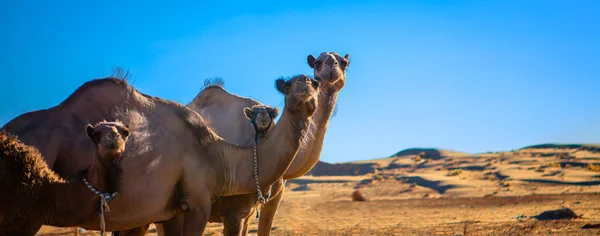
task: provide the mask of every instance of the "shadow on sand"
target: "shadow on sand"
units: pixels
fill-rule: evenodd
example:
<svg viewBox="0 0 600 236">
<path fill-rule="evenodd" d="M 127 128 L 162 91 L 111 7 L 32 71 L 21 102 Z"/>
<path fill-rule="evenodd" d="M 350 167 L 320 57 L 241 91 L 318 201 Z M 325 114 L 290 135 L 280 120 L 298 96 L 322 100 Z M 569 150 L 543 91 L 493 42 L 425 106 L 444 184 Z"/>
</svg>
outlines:
<svg viewBox="0 0 600 236">
<path fill-rule="evenodd" d="M 451 185 L 453 184 L 445 185 L 441 185 L 441 181 L 432 181 L 425 179 L 422 178 L 418 176 L 398 176 L 397 175 L 396 180 L 401 180 L 405 182 L 406 183 L 413 183 L 420 186 L 429 188 L 434 190 L 441 194 L 443 194 L 448 190 L 453 188 L 460 187 L 457 185 Z"/>
<path fill-rule="evenodd" d="M 550 184 L 567 185 L 583 186 L 587 186 L 600 185 L 600 181 L 582 181 L 576 182 L 560 181 L 554 180 L 536 179 L 520 179 L 520 181 L 535 183 L 546 183 Z"/>
</svg>

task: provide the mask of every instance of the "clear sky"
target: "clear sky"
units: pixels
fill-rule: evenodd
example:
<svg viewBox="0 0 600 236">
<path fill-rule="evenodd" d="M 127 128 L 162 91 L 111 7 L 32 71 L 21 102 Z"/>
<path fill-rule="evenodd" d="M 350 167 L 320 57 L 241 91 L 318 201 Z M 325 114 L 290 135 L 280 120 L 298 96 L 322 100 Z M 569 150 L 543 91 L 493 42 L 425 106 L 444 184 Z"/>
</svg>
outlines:
<svg viewBox="0 0 600 236">
<path fill-rule="evenodd" d="M 110 75 L 116 65 L 130 70 L 135 87 L 145 93 L 186 104 L 199 92 L 206 77 L 221 76 L 228 91 L 283 108 L 282 96 L 275 91 L 274 82 L 277 77 L 312 72 L 306 63 L 306 55 L 328 51 L 352 54 L 346 86 L 340 93 L 337 114 L 331 121 L 322 155 L 323 161 L 336 162 L 385 157 L 408 147 L 436 147 L 468 152 L 507 150 L 533 144 L 552 142 L 579 143 L 600 143 L 600 1 L 571 1 L 534 0 L 522 1 L 301 1 L 189 1 L 185 3 L 170 1 L 39 1 L 24 0 L 0 2 L 0 68 L 1 72 L 0 121 L 2 125 L 22 113 L 56 105 L 87 80 Z"/>
</svg>

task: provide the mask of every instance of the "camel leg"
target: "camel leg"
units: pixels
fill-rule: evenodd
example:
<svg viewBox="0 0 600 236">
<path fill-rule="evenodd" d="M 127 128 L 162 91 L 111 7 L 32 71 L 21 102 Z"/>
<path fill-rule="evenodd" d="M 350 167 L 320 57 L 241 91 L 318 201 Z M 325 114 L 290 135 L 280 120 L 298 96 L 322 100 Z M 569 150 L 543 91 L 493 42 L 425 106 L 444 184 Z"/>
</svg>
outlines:
<svg viewBox="0 0 600 236">
<path fill-rule="evenodd" d="M 112 236 L 143 236 L 147 233 L 149 226 L 149 224 L 147 224 L 147 225 L 127 230 L 121 231 L 116 231 L 112 232 Z"/>
<path fill-rule="evenodd" d="M 237 236 L 242 235 L 244 217 L 239 214 L 235 213 L 234 213 L 221 217 L 224 226 L 223 233 L 224 236 Z"/>
<path fill-rule="evenodd" d="M 199 207 L 195 207 L 186 212 L 183 215 L 183 236 L 194 236 L 203 235 L 210 213 L 209 209 L 207 213 L 206 208 Z M 208 208 L 210 209 L 210 204 Z"/>
<path fill-rule="evenodd" d="M 163 224 L 156 224 L 157 234 L 157 235 L 162 236 L 180 236 L 182 235 L 183 225 L 183 220 L 184 216 L 182 213 L 178 213 L 175 217 Z M 196 235 L 200 235 L 202 234 L 198 234 Z"/>
<path fill-rule="evenodd" d="M 271 196 L 271 199 L 265 204 L 260 212 L 260 216 L 258 226 L 258 231 L 257 236 L 269 236 L 274 218 L 280 203 L 283 197 L 283 189 L 281 189 L 275 196 Z"/>
<path fill-rule="evenodd" d="M 185 181 L 184 196 L 188 196 L 181 199 L 180 201 L 180 205 L 185 204 L 188 210 L 183 213 L 183 236 L 195 236 L 202 235 L 208 222 L 211 210 L 211 201 L 210 192 L 208 188 L 200 186 L 192 181 L 189 182 Z"/>
</svg>

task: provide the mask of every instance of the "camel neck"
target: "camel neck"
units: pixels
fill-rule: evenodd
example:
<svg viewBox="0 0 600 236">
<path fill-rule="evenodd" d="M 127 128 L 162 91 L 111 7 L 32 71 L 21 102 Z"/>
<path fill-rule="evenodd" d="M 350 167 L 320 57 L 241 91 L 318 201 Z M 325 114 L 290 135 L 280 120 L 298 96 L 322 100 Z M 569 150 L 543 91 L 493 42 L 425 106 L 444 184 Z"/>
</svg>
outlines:
<svg viewBox="0 0 600 236">
<path fill-rule="evenodd" d="M 93 187 L 98 190 L 104 193 L 113 193 L 119 191 L 120 184 L 120 180 L 122 171 L 119 164 L 113 163 L 107 165 L 101 164 L 96 159 L 95 162 L 91 167 L 88 173 L 86 178 Z"/>
<path fill-rule="evenodd" d="M 310 119 L 305 116 L 292 114 L 285 109 L 280 119 L 270 132 L 263 138 L 261 138 L 257 146 L 259 182 L 262 190 L 271 185 L 281 178 L 293 160 L 304 140 L 310 126 Z M 243 148 L 229 144 L 221 150 L 223 150 L 223 157 L 225 165 L 225 183 L 222 195 L 234 195 L 252 193 L 256 192 L 256 186 L 254 174 L 253 150 L 252 146 Z"/>
<path fill-rule="evenodd" d="M 283 177 L 285 179 L 292 179 L 300 177 L 309 172 L 315 164 L 319 161 L 329 121 L 335 108 L 338 95 L 338 92 L 335 92 L 324 90 L 323 89 L 319 95 L 319 107 L 315 113 L 312 123 L 313 128 L 311 128 L 312 132 L 311 136 L 313 137 L 298 153 L 298 154 L 291 164 Z"/>
<path fill-rule="evenodd" d="M 65 227 L 74 226 L 95 218 L 97 215 L 100 197 L 89 188 L 83 181 L 83 176 L 96 189 L 102 192 L 110 191 L 111 193 L 118 189 L 118 184 L 112 178 L 108 178 L 109 174 L 116 171 L 117 167 L 108 168 L 103 166 L 96 160 L 92 166 L 73 181 L 69 182 L 52 183 L 49 187 L 49 198 L 52 203 L 49 217 L 44 224 L 60 227 Z"/>
</svg>

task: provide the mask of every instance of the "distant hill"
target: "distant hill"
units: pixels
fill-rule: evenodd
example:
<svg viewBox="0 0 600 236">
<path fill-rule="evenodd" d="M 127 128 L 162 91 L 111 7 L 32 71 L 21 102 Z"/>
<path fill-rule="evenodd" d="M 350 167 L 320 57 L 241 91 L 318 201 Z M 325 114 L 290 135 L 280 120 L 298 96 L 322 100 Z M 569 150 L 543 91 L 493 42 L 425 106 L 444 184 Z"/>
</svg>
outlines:
<svg viewBox="0 0 600 236">
<path fill-rule="evenodd" d="M 574 149 L 587 150 L 591 151 L 598 152 L 600 151 L 600 144 L 554 144 L 550 143 L 548 144 L 542 144 L 527 146 L 519 149 L 519 150 L 534 149 Z"/>
<path fill-rule="evenodd" d="M 392 157 L 397 157 L 413 155 L 417 155 L 421 153 L 425 153 L 425 158 L 430 159 L 437 160 L 442 159 L 446 157 L 455 157 L 468 156 L 472 156 L 472 154 L 450 150 L 443 149 L 429 148 L 408 148 L 410 149 L 405 149 L 398 152 L 391 156 Z"/>
<path fill-rule="evenodd" d="M 375 163 L 335 163 L 333 164 L 325 162 L 319 161 L 311 170 L 307 175 L 318 176 L 340 176 L 359 175 L 363 175 L 374 172 L 378 165 Z"/>
<path fill-rule="evenodd" d="M 400 151 L 389 157 L 384 158 L 363 160 L 343 163 L 330 163 L 319 161 L 307 175 L 318 176 L 350 176 L 363 175 L 373 173 L 377 170 L 393 170 L 397 168 L 405 168 L 412 165 L 418 156 L 418 159 L 435 161 L 450 158 L 452 159 L 466 157 L 474 157 L 482 154 L 473 154 L 445 149 L 429 148 L 408 148 Z M 527 152 L 530 150 L 536 152 L 541 151 L 533 149 L 576 149 L 585 151 L 600 152 L 600 144 L 539 144 L 524 147 L 517 150 Z M 545 150 L 543 155 L 548 156 L 557 155 L 551 150 Z M 489 152 L 493 154 L 498 152 Z"/>
<path fill-rule="evenodd" d="M 442 149 L 428 148 L 410 148 L 398 152 L 390 157 L 377 159 L 356 161 L 343 163 L 330 163 L 319 161 L 307 175 L 320 176 L 339 176 L 362 175 L 370 173 L 374 173 L 376 169 L 381 168 L 385 169 L 388 168 L 394 168 L 394 165 L 389 165 L 398 159 L 407 158 L 415 156 L 424 153 L 423 158 L 428 159 L 437 160 L 449 157 L 455 157 L 472 156 L 471 154 Z"/>
</svg>

